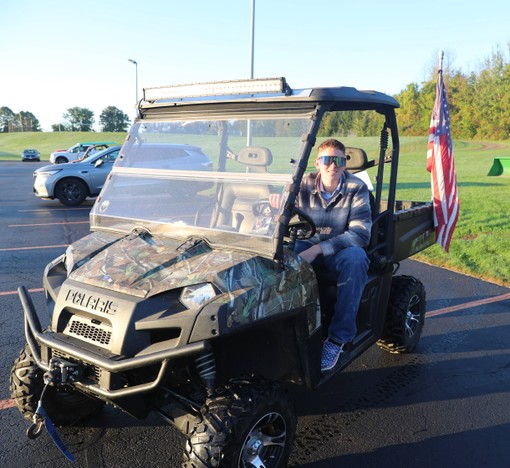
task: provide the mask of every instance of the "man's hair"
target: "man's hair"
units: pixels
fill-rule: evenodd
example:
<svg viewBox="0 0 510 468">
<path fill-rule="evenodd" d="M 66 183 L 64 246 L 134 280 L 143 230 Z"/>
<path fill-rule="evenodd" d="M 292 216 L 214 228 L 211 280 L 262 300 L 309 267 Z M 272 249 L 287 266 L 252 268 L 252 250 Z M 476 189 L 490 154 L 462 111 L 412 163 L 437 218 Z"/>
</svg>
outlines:
<svg viewBox="0 0 510 468">
<path fill-rule="evenodd" d="M 327 139 L 320 144 L 317 150 L 317 151 L 321 151 L 322 149 L 329 148 L 333 148 L 342 151 L 345 155 L 345 145 L 339 141 L 335 139 Z"/>
</svg>

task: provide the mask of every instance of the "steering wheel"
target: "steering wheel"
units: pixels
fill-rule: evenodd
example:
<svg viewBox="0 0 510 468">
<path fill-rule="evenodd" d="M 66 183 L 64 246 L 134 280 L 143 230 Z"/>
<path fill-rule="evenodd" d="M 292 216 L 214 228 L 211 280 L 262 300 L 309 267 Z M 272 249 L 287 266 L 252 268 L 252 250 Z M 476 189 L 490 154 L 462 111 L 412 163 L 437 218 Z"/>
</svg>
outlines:
<svg viewBox="0 0 510 468">
<path fill-rule="evenodd" d="M 297 240 L 304 240 L 309 239 L 315 235 L 316 231 L 316 226 L 312 218 L 305 212 L 294 205 L 293 210 L 293 217 L 289 223 L 288 230 L 288 236 Z M 294 217 L 298 219 L 293 221 Z"/>
<path fill-rule="evenodd" d="M 255 201 L 252 205 L 252 209 L 255 216 L 270 217 L 277 213 L 278 210 L 274 208 L 270 205 L 269 199 L 266 198 Z"/>
<path fill-rule="evenodd" d="M 314 236 L 316 232 L 316 227 L 312 218 L 305 212 L 294 205 L 292 213 L 292 218 L 288 226 L 288 230 L 285 236 L 295 240 L 305 240 Z M 254 216 L 270 217 L 277 213 L 277 209 L 272 207 L 268 199 L 261 199 L 255 202 L 252 205 Z"/>
</svg>

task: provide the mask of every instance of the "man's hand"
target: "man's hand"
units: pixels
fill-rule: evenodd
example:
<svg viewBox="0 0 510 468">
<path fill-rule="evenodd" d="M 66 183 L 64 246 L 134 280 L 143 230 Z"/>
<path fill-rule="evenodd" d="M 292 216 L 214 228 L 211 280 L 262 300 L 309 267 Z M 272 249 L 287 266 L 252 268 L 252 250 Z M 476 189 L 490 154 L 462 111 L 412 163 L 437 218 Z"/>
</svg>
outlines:
<svg viewBox="0 0 510 468">
<path fill-rule="evenodd" d="M 311 247 L 305 250 L 298 255 L 304 260 L 309 263 L 312 263 L 316 258 L 319 254 L 322 254 L 322 250 L 320 246 L 320 244 L 316 244 Z"/>
</svg>

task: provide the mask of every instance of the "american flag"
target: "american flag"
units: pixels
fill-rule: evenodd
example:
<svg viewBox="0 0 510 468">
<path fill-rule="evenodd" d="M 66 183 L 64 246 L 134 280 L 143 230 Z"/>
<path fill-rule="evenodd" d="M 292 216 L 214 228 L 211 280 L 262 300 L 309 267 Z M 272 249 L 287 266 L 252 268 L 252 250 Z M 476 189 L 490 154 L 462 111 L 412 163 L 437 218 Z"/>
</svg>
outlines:
<svg viewBox="0 0 510 468">
<path fill-rule="evenodd" d="M 434 219 L 436 231 L 436 242 L 440 244 L 447 253 L 459 213 L 459 201 L 454 162 L 452 142 L 450 132 L 450 123 L 447 98 L 441 70 L 439 70 L 436 88 L 436 96 L 431 118 L 427 156 L 427 169 L 431 174 L 431 184 L 434 212 Z"/>
</svg>

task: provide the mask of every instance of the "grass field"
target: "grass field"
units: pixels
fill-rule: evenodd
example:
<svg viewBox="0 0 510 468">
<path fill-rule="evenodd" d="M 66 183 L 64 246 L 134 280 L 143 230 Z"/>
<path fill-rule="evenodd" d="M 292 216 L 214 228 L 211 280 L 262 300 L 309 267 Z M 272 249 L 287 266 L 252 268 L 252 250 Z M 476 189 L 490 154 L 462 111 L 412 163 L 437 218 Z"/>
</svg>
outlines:
<svg viewBox="0 0 510 468">
<path fill-rule="evenodd" d="M 500 142 L 478 141 L 454 141 L 454 151 L 460 199 L 460 215 L 450 247 L 450 251 L 447 255 L 437 244 L 416 256 L 417 259 L 491 281 L 506 286 L 510 287 L 510 175 L 491 177 L 487 176 L 495 156 L 510 156 L 510 141 Z M 24 133 L 0 134 L 0 160 L 21 160 L 21 151 L 25 148 L 36 148 L 41 152 L 42 160 L 47 160 L 53 150 L 67 148 L 80 141 L 116 141 L 121 145 L 127 135 L 123 133 L 62 133 Z M 425 169 L 427 137 L 402 137 L 401 142 L 401 153 L 397 198 L 403 200 L 430 200 L 430 175 Z M 364 147 L 371 157 L 376 157 L 378 138 L 346 138 L 342 139 L 347 146 Z"/>
</svg>

